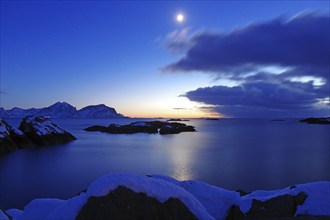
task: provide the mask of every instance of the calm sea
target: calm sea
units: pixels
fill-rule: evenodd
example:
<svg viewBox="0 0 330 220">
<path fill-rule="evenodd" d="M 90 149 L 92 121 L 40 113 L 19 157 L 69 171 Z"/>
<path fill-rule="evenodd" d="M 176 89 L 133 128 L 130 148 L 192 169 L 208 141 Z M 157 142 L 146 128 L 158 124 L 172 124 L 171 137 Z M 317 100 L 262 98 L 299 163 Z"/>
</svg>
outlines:
<svg viewBox="0 0 330 220">
<path fill-rule="evenodd" d="M 330 125 L 311 125 L 300 123 L 296 120 L 274 121 L 267 119 L 224 119 L 216 121 L 199 119 L 191 120 L 185 123 L 194 125 L 199 132 L 185 133 L 174 135 L 144 134 L 116 135 L 97 132 L 85 132 L 83 128 L 93 125 L 107 125 L 111 123 L 124 124 L 138 120 L 133 119 L 54 119 L 52 120 L 74 135 L 79 139 L 68 144 L 48 147 L 20 150 L 0 157 L 0 208 L 22 208 L 30 201 L 35 198 L 69 198 L 86 189 L 91 182 L 102 175 L 111 172 L 132 172 L 140 174 L 156 174 L 167 175 L 181 180 L 192 179 L 202 181 L 225 188 L 234 190 L 241 189 L 248 191 L 259 189 L 276 189 L 300 183 L 304 183 L 313 181 L 330 180 Z M 8 120 L 13 125 L 18 125 L 21 120 Z"/>
</svg>

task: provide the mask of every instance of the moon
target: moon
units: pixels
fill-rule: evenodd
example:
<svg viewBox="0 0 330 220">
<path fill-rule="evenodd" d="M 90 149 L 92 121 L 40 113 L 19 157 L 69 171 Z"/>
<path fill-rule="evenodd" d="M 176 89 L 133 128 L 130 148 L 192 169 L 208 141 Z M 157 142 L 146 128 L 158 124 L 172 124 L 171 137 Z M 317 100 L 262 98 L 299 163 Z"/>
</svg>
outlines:
<svg viewBox="0 0 330 220">
<path fill-rule="evenodd" d="M 178 23 L 182 23 L 184 20 L 184 15 L 181 13 L 179 13 L 178 15 L 177 13 L 176 20 Z"/>
</svg>

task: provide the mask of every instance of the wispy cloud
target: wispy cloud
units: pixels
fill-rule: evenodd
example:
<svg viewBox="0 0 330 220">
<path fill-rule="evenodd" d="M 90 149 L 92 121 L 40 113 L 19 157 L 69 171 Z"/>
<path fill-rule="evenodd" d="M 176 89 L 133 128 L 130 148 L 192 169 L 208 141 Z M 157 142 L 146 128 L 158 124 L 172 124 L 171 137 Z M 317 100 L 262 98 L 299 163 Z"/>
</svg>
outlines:
<svg viewBox="0 0 330 220">
<path fill-rule="evenodd" d="M 164 37 L 159 37 L 157 40 L 157 42 L 159 42 L 172 52 L 175 53 L 181 53 L 185 52 L 189 49 L 190 45 L 190 39 L 193 34 L 190 27 L 184 27 L 180 29 L 177 29 L 169 33 Z"/>
<path fill-rule="evenodd" d="M 190 110 L 188 108 L 184 108 L 179 107 L 175 108 L 172 109 L 176 110 Z"/>
</svg>

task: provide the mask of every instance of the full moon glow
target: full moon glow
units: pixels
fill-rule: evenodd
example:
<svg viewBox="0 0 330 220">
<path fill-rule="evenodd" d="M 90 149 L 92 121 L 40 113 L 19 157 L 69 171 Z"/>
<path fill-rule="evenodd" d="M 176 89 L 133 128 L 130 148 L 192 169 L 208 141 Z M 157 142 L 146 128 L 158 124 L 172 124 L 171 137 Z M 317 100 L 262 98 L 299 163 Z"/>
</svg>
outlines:
<svg viewBox="0 0 330 220">
<path fill-rule="evenodd" d="M 181 23 L 182 22 L 184 21 L 184 15 L 180 13 L 180 15 L 179 13 L 176 17 L 177 22 Z"/>
</svg>

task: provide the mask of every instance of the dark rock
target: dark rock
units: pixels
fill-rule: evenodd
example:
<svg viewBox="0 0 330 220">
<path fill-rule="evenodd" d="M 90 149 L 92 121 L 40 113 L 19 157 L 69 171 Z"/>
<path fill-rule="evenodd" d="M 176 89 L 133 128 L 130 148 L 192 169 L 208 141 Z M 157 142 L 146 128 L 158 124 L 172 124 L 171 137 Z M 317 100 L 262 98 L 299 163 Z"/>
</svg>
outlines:
<svg viewBox="0 0 330 220">
<path fill-rule="evenodd" d="M 303 204 L 307 197 L 307 196 L 304 192 L 300 192 L 297 196 L 292 196 L 287 194 L 275 197 L 263 202 L 255 199 L 252 200 L 252 206 L 249 211 L 245 215 L 238 206 L 233 206 L 230 211 L 227 218 L 227 220 L 255 219 L 286 219 L 297 218 L 294 216 L 298 206 Z"/>
<path fill-rule="evenodd" d="M 282 195 L 268 200 L 264 202 L 259 201 L 254 199 L 252 201 L 252 206 L 248 213 L 247 214 L 248 217 L 253 218 L 261 218 L 274 217 L 278 218 L 283 217 L 289 217 L 294 216 L 295 211 L 296 209 L 294 201 L 294 199 L 291 195 L 285 194 L 287 195 Z"/>
<path fill-rule="evenodd" d="M 33 146 L 33 144 L 25 134 L 21 131 L 9 125 L 5 120 L 0 118 L 0 155 L 5 154 L 23 147 L 28 147 Z"/>
<path fill-rule="evenodd" d="M 219 120 L 219 118 L 204 118 L 207 120 Z"/>
<path fill-rule="evenodd" d="M 239 193 L 241 197 L 247 195 L 251 193 L 249 192 L 247 192 L 243 190 L 240 189 L 235 191 Z"/>
<path fill-rule="evenodd" d="M 156 121 L 152 121 L 148 122 L 134 122 L 127 125 L 121 125 L 111 124 L 107 127 L 103 126 L 92 126 L 84 129 L 84 130 L 89 131 L 98 131 L 110 133 L 115 134 L 125 134 L 144 133 L 153 134 L 157 133 L 162 134 L 177 134 L 183 132 L 195 131 L 195 128 L 193 126 L 189 126 L 182 123 L 173 122 L 173 123 L 168 122 Z"/>
<path fill-rule="evenodd" d="M 168 119 L 170 120 L 166 120 L 169 121 L 190 121 L 187 119 Z"/>
<path fill-rule="evenodd" d="M 90 197 L 87 202 L 79 212 L 76 218 L 78 220 L 88 220 L 92 219 L 96 220 L 111 219 L 129 220 L 134 219 L 153 219 L 164 220 L 168 219 L 175 220 L 183 220 L 188 219 L 190 220 L 197 219 L 183 203 L 179 199 L 171 198 L 163 203 L 154 198 L 146 196 L 144 193 L 137 193 L 123 186 L 119 186 L 118 188 L 110 192 L 108 195 L 100 197 Z"/>
<path fill-rule="evenodd" d="M 294 200 L 295 206 L 296 207 L 303 204 L 307 197 L 307 196 L 304 192 L 300 192 L 298 195 L 294 196 Z"/>
<path fill-rule="evenodd" d="M 304 122 L 308 124 L 330 124 L 330 117 L 325 117 L 323 118 L 308 118 L 300 120 L 298 121 L 300 122 Z"/>
<path fill-rule="evenodd" d="M 241 211 L 239 206 L 233 205 L 235 206 L 232 206 L 226 219 L 227 220 L 234 220 L 245 219 L 247 218 L 243 212 Z"/>
<path fill-rule="evenodd" d="M 160 129 L 159 133 L 162 134 L 177 134 L 183 132 L 191 132 L 196 131 L 194 127 L 181 123 L 173 122 L 175 123 L 167 123 L 163 124 L 163 125 Z"/>
<path fill-rule="evenodd" d="M 39 146 L 48 145 L 53 145 L 66 143 L 76 139 L 73 135 L 64 130 L 48 119 L 48 118 L 40 116 L 30 116 L 23 118 L 23 119 L 19 127 L 20 130 L 24 132 L 27 137 L 35 144 Z"/>
<path fill-rule="evenodd" d="M 96 131 L 107 132 L 107 127 L 103 126 L 94 125 L 96 126 L 92 126 L 84 129 L 86 131 Z"/>
</svg>

